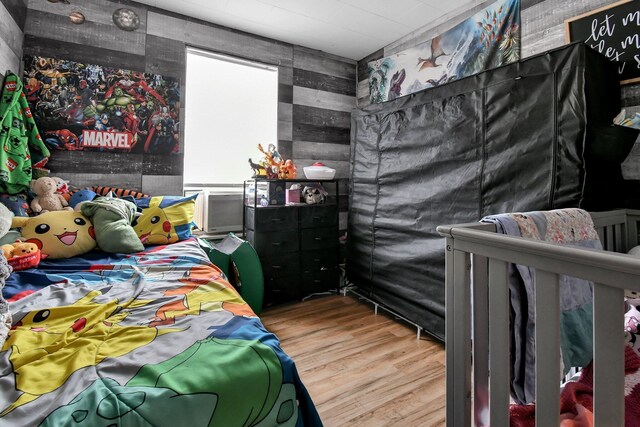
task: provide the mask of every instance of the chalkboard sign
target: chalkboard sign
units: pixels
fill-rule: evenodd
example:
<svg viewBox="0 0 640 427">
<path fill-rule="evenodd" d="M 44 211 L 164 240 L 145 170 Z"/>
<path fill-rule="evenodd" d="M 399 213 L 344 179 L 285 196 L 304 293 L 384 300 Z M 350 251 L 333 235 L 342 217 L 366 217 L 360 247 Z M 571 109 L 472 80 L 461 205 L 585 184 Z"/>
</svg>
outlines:
<svg viewBox="0 0 640 427">
<path fill-rule="evenodd" d="M 640 0 L 624 0 L 572 18 L 565 21 L 567 42 L 580 40 L 618 64 L 618 70 L 622 84 L 640 81 Z"/>
</svg>

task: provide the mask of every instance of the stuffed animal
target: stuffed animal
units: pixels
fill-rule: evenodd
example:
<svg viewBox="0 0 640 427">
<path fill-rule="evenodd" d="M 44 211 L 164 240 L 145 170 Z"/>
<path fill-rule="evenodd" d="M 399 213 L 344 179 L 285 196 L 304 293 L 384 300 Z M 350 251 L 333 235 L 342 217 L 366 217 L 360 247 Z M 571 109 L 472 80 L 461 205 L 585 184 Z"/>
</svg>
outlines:
<svg viewBox="0 0 640 427">
<path fill-rule="evenodd" d="M 36 253 L 39 249 L 37 245 L 33 243 L 25 242 L 17 242 L 12 245 L 14 249 L 13 252 L 13 257 L 22 256 L 31 254 Z"/>
<path fill-rule="evenodd" d="M 302 194 L 303 200 L 308 204 L 315 204 L 324 203 L 325 199 L 328 194 L 326 190 L 318 183 L 313 183 L 304 187 Z"/>
<path fill-rule="evenodd" d="M 62 195 L 56 193 L 57 183 L 52 177 L 41 177 L 34 181 L 33 180 L 31 186 L 36 195 L 31 203 L 31 209 L 36 213 L 43 213 L 51 211 L 72 210 L 72 209 Z"/>
<path fill-rule="evenodd" d="M 62 258 L 68 258 L 88 252 L 96 247 L 95 233 L 93 225 L 88 218 L 78 212 L 64 210 L 62 211 L 50 211 L 34 217 L 14 217 L 12 225 L 21 228 L 21 233 L 26 242 L 35 243 L 41 251 L 43 256 L 46 255 L 53 259 Z"/>
<path fill-rule="evenodd" d="M 73 194 L 69 200 L 69 204 L 75 211 L 80 212 L 81 204 L 85 202 L 94 200 L 97 197 L 97 193 L 92 190 L 88 189 L 84 189 L 77 191 Z"/>
<path fill-rule="evenodd" d="M 11 244 L 5 244 L 0 247 L 9 264 L 13 269 L 15 271 L 23 270 L 28 268 L 35 267 L 38 265 L 41 259 L 41 253 L 37 245 L 33 243 L 23 242 L 18 241 L 18 242 Z"/>
<path fill-rule="evenodd" d="M 56 177 L 51 177 L 56 183 L 57 188 L 56 189 L 56 193 L 63 195 L 69 192 L 68 181 L 63 180 L 62 178 Z"/>
</svg>

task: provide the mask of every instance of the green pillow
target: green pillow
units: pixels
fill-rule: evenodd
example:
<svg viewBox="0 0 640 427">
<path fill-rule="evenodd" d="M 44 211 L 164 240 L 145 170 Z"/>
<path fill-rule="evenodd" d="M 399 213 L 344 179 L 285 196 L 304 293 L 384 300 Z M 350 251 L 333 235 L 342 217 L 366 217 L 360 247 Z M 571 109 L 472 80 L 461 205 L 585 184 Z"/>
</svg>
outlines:
<svg viewBox="0 0 640 427">
<path fill-rule="evenodd" d="M 81 203 L 81 212 L 92 221 L 94 227 L 96 239 L 99 248 L 105 252 L 112 253 L 131 253 L 143 251 L 144 247 L 130 223 L 135 219 L 137 209 L 134 203 L 121 199 L 109 197 L 99 197 L 91 201 Z"/>
</svg>

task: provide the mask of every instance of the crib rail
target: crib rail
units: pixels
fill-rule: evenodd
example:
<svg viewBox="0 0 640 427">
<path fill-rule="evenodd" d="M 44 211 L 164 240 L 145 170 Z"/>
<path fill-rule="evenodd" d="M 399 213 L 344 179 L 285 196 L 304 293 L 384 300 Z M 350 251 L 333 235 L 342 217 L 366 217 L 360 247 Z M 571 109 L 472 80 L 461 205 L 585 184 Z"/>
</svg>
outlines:
<svg viewBox="0 0 640 427">
<path fill-rule="evenodd" d="M 494 427 L 509 426 L 509 308 L 508 263 L 515 263 L 536 268 L 536 426 L 559 426 L 560 331 L 559 287 L 558 276 L 564 274 L 594 281 L 593 315 L 594 319 L 594 419 L 596 426 L 624 426 L 624 376 L 623 297 L 625 289 L 640 291 L 640 260 L 627 255 L 559 245 L 497 234 L 494 225 L 475 223 L 437 227 L 440 234 L 446 237 L 446 346 L 447 426 L 489 425 Z M 623 252 L 638 243 L 638 224 L 640 211 L 620 210 L 591 214 L 605 249 Z"/>
<path fill-rule="evenodd" d="M 609 251 L 626 253 L 631 248 L 638 244 L 638 223 L 640 220 L 640 210 L 614 210 L 616 211 L 598 212 L 590 213 L 604 249 Z"/>
</svg>

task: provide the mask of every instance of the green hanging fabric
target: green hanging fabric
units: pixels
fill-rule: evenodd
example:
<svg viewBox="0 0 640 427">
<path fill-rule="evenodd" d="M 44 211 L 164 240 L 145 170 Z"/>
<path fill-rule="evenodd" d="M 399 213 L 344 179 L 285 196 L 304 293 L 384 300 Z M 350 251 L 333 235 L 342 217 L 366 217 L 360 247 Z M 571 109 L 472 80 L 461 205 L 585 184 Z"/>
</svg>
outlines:
<svg viewBox="0 0 640 427">
<path fill-rule="evenodd" d="M 42 169 L 48 160 L 50 153 L 42 141 L 25 96 L 22 90 L 24 85 L 16 74 L 8 73 L 5 79 L 0 101 L 0 192 L 15 194 L 29 189 L 29 185 L 32 178 L 32 169 Z"/>
</svg>

